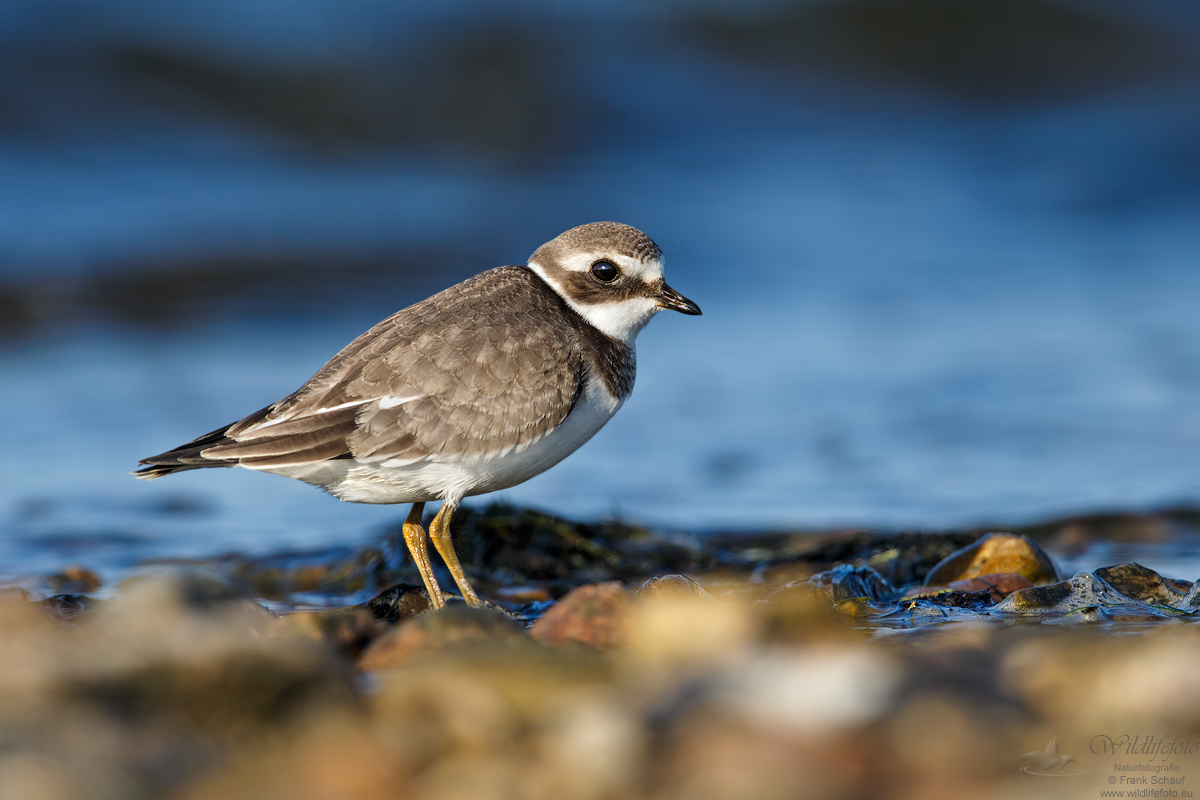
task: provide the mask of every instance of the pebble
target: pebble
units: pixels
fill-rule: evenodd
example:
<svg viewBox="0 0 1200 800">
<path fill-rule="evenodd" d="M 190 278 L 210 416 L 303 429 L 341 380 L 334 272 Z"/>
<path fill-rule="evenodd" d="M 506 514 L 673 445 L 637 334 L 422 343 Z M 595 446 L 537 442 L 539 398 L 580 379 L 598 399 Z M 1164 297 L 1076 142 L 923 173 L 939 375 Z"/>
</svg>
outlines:
<svg viewBox="0 0 1200 800">
<path fill-rule="evenodd" d="M 889 602 L 897 597 L 899 592 L 890 582 L 871 567 L 843 564 L 813 577 L 812 584 L 829 591 L 834 602 L 863 598 L 875 603 Z"/>
<path fill-rule="evenodd" d="M 1175 606 L 1179 604 L 1193 587 L 1189 582 L 1165 578 L 1155 571 L 1136 563 L 1131 563 L 1095 569 L 1094 574 L 1116 589 L 1128 598 L 1144 602 Z"/>
<path fill-rule="evenodd" d="M 1094 607 L 1114 606 L 1130 603 L 1129 599 L 1108 584 L 1091 573 L 1081 572 L 1068 580 L 1044 586 L 1038 586 L 1014 592 L 995 607 L 995 612 L 1003 614 L 1029 614 L 1068 613 Z"/>
<path fill-rule="evenodd" d="M 948 556 L 933 567 L 926 576 L 924 582 L 926 586 L 947 585 L 955 581 L 967 580 L 990 574 L 1014 573 L 1023 577 L 1035 586 L 1059 581 L 1057 569 L 1047 554 L 1035 543 L 1024 536 L 1005 533 L 992 533 Z"/>
<path fill-rule="evenodd" d="M 577 587 L 548 609 L 544 615 L 533 624 L 530 633 L 535 640 L 546 646 L 557 647 L 570 643 L 581 643 L 604 651 L 622 645 L 627 638 L 629 613 L 634 601 L 634 594 L 616 581 Z"/>
<path fill-rule="evenodd" d="M 364 605 L 376 619 L 391 623 L 397 622 L 428 610 L 432 607 L 427 591 L 421 586 L 402 583 L 389 587 Z"/>
</svg>

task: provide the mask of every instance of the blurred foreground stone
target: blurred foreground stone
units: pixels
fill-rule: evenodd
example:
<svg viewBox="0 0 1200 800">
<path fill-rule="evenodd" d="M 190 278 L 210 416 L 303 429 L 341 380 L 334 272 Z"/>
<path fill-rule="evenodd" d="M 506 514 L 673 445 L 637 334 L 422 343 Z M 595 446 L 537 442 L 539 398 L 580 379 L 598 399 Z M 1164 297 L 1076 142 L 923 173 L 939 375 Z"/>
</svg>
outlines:
<svg viewBox="0 0 1200 800">
<path fill-rule="evenodd" d="M 364 653 L 359 663 L 364 670 L 379 670 L 397 667 L 421 656 L 440 651 L 474 645 L 496 647 L 506 643 L 518 642 L 526 638 L 519 623 L 501 611 L 483 608 L 472 608 L 456 602 L 437 612 L 430 612 L 409 620 L 383 633 Z"/>
<path fill-rule="evenodd" d="M 633 594 L 616 582 L 578 587 L 551 607 L 531 628 L 530 632 L 534 639 L 548 646 L 558 646 L 571 642 L 581 643 L 600 649 L 610 649 L 624 643 L 627 637 L 628 616 L 633 600 Z"/>
<path fill-rule="evenodd" d="M 0 800 L 120 798 L 355 798 L 582 798 L 751 798 L 1096 797 L 1112 788 L 1183 791 L 1200 780 L 1200 633 L 1196 585 L 1134 564 L 1105 567 L 1056 582 L 1035 549 L 1010 539 L 998 553 L 1025 552 L 1041 585 L 975 543 L 982 534 L 838 534 L 816 541 L 787 536 L 690 542 L 609 530 L 591 545 L 561 520 L 492 516 L 489 526 L 514 525 L 509 541 L 544 551 L 503 556 L 508 569 L 524 564 L 519 591 L 484 594 L 510 610 L 452 605 L 433 613 L 420 585 L 401 582 L 341 606 L 271 612 L 244 595 L 255 573 L 243 560 L 235 573 L 132 578 L 103 599 L 69 594 L 0 593 Z M 306 568 L 316 581 L 366 585 L 404 570 L 375 559 L 345 558 L 329 571 Z M 1043 776 L 1029 764 L 1061 762 L 1043 753 L 1049 741 L 1073 760 Z M 961 565 L 948 585 L 925 585 L 938 562 Z M 657 575 L 638 576 L 657 552 L 669 556 Z M 588 584 L 580 574 L 610 578 Z"/>
</svg>

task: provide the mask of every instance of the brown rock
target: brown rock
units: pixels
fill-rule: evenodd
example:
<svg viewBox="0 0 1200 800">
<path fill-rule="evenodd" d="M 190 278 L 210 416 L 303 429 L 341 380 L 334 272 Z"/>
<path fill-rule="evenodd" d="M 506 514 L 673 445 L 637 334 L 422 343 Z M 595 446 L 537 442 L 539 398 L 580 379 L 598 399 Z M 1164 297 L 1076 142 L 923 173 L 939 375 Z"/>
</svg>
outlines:
<svg viewBox="0 0 1200 800">
<path fill-rule="evenodd" d="M 949 588 L 962 592 L 977 592 L 988 591 L 994 601 L 998 602 L 1013 592 L 1021 589 L 1030 588 L 1033 584 L 1025 577 L 1016 573 L 990 573 L 965 580 L 954 581 L 949 584 Z"/>
<path fill-rule="evenodd" d="M 361 668 L 368 671 L 387 669 L 402 666 L 418 656 L 455 647 L 485 644 L 510 644 L 528 640 L 519 622 L 501 610 L 493 608 L 473 608 L 457 602 L 439 610 L 418 615 L 387 631 L 372 642 L 365 650 L 359 662 Z"/>
<path fill-rule="evenodd" d="M 1094 574 L 1116 589 L 1126 597 L 1146 603 L 1177 606 L 1193 587 L 1189 582 L 1167 578 L 1154 571 L 1136 563 L 1128 563 L 1095 569 Z"/>
<path fill-rule="evenodd" d="M 571 642 L 578 642 L 600 649 L 611 649 L 624 643 L 628 635 L 628 619 L 634 595 L 617 581 L 578 587 L 554 604 L 532 627 L 530 632 L 534 639 L 546 646 L 556 647 Z"/>
<path fill-rule="evenodd" d="M 1033 585 L 1052 583 L 1058 580 L 1057 570 L 1047 554 L 1037 545 L 1025 536 L 1003 533 L 993 533 L 950 555 L 934 566 L 925 579 L 925 586 L 948 585 L 953 582 L 973 579 L 985 575 L 1003 573 L 1014 573 L 1023 577 Z"/>
<path fill-rule="evenodd" d="M 1102 607 L 1131 606 L 1131 601 L 1107 583 L 1089 572 L 1081 572 L 1068 580 L 1044 586 L 1033 587 L 1015 592 L 994 608 L 997 613 L 1021 615 L 1041 615 L 1064 614 L 1085 611 L 1089 616 L 1080 616 L 1081 621 L 1096 617 L 1095 610 Z"/>
<path fill-rule="evenodd" d="M 397 622 L 428 610 L 432 607 L 427 591 L 422 587 L 409 584 L 399 583 L 385 590 L 364 605 L 376 619 L 391 623 Z"/>
</svg>

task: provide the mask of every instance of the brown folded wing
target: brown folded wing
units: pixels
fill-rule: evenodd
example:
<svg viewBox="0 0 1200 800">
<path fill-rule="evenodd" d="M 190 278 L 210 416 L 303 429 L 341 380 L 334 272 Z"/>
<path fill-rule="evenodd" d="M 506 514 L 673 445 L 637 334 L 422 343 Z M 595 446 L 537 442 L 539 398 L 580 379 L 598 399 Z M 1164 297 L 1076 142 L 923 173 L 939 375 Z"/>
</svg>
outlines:
<svg viewBox="0 0 1200 800">
<path fill-rule="evenodd" d="M 587 370 L 580 349 L 580 320 L 544 282 L 524 267 L 502 267 L 472 278 L 388 318 L 353 341 L 295 393 L 253 415 L 143 463 L 153 465 L 139 474 L 152 478 L 179 469 L 240 464 L 250 467 L 271 468 L 349 457 L 361 460 L 413 462 L 432 457 L 468 459 L 505 452 L 538 439 L 563 422 L 582 391 Z"/>
</svg>

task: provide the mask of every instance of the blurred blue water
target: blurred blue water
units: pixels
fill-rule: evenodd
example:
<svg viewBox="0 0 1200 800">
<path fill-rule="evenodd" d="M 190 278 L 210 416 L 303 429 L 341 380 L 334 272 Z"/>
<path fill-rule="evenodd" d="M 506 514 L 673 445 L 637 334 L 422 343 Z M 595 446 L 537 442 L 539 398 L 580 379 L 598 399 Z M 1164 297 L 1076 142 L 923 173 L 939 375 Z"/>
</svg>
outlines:
<svg viewBox="0 0 1200 800">
<path fill-rule="evenodd" d="M 149 484 L 128 477 L 136 461 L 243 415 L 289 392 L 362 329 L 434 289 L 500 263 L 521 262 L 539 243 L 584 220 L 617 219 L 645 228 L 667 253 L 669 281 L 705 309 L 700 319 L 663 315 L 642 335 L 635 395 L 603 432 L 566 462 L 502 497 L 577 517 L 619 516 L 661 525 L 694 528 L 843 525 L 929 527 L 1012 521 L 1100 508 L 1144 508 L 1200 501 L 1200 224 L 1200 94 L 1191 75 L 1031 104 L 973 106 L 884 93 L 855 96 L 718 58 L 702 49 L 632 37 L 595 49 L 613 33 L 672 17 L 672 6 L 550 9 L 531 3 L 506 15 L 507 24 L 578 16 L 593 30 L 586 52 L 570 52 L 567 75 L 597 112 L 571 147 L 517 163 L 399 148 L 331 154 L 308 151 L 250 124 L 120 105 L 120 89 L 101 83 L 84 93 L 111 114 L 42 94 L 40 78 L 11 74 L 3 87 L 31 121 L 0 129 L 0 278 L 69 282 L 213 257 L 277 252 L 378 257 L 391 252 L 469 251 L 349 303 L 313 303 L 306 313 L 249 313 L 235 303 L 169 327 L 74 317 L 0 343 L 0 574 L 27 573 L 78 560 L 115 570 L 142 559 L 361 541 L 397 519 L 399 509 L 344 505 L 296 482 L 234 470 L 193 473 Z M 126 2 L 115 11 L 89 3 L 13 4 L 0 16 L 0 39 L 25 45 L 154 39 L 284 61 L 389 46 L 480 16 L 478 4 L 398 9 L 377 3 L 345 15 L 328 4 L 185 4 L 179 18 L 150 3 Z M 1194 34 L 1195 15 L 1181 11 L 1172 20 Z M 90 22 L 78 27 L 55 23 L 68 12 Z"/>
</svg>

